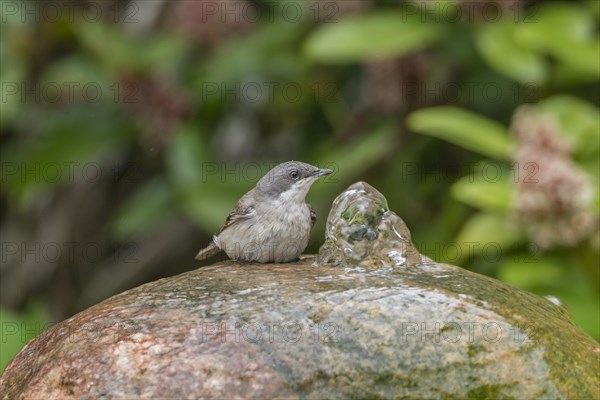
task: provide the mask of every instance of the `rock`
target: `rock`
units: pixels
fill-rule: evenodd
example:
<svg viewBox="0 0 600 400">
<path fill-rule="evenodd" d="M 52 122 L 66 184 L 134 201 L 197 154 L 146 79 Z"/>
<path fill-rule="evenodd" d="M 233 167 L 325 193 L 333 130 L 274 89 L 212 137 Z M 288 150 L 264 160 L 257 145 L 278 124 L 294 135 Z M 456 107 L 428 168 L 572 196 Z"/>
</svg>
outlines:
<svg viewBox="0 0 600 400">
<path fill-rule="evenodd" d="M 389 211 L 382 195 L 365 183 L 356 183 L 337 198 L 328 219 L 326 239 L 318 257 L 306 257 L 293 264 L 242 264 L 225 262 L 140 286 L 104 301 L 51 328 L 28 343 L 11 362 L 0 379 L 0 397 L 5 399 L 180 398 L 393 398 L 598 398 L 600 345 L 575 326 L 571 319 L 550 301 L 458 267 L 433 262 L 418 253 L 410 241 L 410 233 L 400 218 Z"/>
</svg>

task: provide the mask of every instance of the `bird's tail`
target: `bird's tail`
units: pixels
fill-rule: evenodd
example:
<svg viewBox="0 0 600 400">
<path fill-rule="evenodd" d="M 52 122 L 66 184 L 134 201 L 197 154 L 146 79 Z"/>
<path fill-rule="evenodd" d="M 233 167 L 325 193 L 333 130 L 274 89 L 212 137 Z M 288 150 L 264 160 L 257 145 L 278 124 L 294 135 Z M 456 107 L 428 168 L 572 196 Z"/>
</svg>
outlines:
<svg viewBox="0 0 600 400">
<path fill-rule="evenodd" d="M 198 252 L 198 253 L 195 257 L 196 260 L 205 260 L 219 253 L 221 250 L 215 243 L 213 240 L 209 245 Z"/>
</svg>

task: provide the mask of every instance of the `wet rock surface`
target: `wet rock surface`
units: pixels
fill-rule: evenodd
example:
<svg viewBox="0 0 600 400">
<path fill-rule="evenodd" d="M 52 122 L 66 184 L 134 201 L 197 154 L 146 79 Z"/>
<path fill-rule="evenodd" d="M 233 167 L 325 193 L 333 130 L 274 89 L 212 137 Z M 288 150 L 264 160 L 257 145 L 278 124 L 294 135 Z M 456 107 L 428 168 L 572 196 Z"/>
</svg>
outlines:
<svg viewBox="0 0 600 400">
<path fill-rule="evenodd" d="M 365 183 L 356 183 L 336 199 L 328 220 L 326 239 L 318 257 L 307 257 L 293 264 L 240 264 L 225 262 L 141 286 L 111 298 L 55 326 L 28 343 L 0 376 L 0 398 L 202 398 L 393 398 L 599 398 L 600 347 L 550 301 L 454 266 L 436 263 L 419 255 L 410 242 L 410 233 L 400 218 L 388 210 L 382 195 Z"/>
</svg>

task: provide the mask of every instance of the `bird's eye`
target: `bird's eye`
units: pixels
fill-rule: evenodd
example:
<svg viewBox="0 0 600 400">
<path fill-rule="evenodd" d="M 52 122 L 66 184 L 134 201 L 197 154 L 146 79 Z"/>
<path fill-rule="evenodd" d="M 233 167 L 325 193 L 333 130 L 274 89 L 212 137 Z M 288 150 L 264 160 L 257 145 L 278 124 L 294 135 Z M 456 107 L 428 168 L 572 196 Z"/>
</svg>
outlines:
<svg viewBox="0 0 600 400">
<path fill-rule="evenodd" d="M 290 171 L 289 175 L 291 179 L 296 180 L 299 178 L 299 174 L 298 170 L 294 170 L 296 169 Z"/>
</svg>

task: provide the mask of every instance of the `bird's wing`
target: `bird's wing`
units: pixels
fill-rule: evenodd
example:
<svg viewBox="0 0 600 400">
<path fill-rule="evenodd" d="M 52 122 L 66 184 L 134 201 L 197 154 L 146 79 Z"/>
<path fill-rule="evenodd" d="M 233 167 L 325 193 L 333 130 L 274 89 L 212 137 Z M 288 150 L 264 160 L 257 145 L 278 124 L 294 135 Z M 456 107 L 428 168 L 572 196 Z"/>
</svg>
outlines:
<svg viewBox="0 0 600 400">
<path fill-rule="evenodd" d="M 313 207 L 309 204 L 307 204 L 309 208 L 310 212 L 311 224 L 311 228 L 315 226 L 314 225 L 316 221 L 317 216 L 315 211 Z"/>
<path fill-rule="evenodd" d="M 228 227 L 232 225 L 241 220 L 244 220 L 251 217 L 256 215 L 256 210 L 252 205 L 248 205 L 245 201 L 244 196 L 238 203 L 233 211 L 229 214 L 224 223 L 220 231 L 221 232 Z"/>
</svg>

